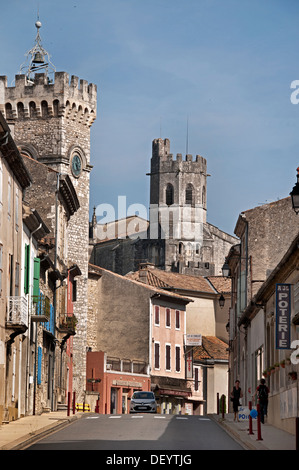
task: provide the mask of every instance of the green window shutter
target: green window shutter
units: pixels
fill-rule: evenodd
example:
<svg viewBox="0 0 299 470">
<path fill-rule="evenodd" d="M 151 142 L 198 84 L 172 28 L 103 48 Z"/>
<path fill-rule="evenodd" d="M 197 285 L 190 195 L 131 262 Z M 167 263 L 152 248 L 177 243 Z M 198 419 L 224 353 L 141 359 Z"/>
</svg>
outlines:
<svg viewBox="0 0 299 470">
<path fill-rule="evenodd" d="M 25 244 L 24 271 L 24 293 L 27 294 L 29 293 L 29 283 L 30 265 L 30 246 L 26 244 Z"/>
<path fill-rule="evenodd" d="M 34 263 L 33 282 L 33 295 L 34 297 L 38 297 L 39 295 L 39 289 L 40 271 L 40 259 L 38 258 L 34 258 Z"/>
</svg>

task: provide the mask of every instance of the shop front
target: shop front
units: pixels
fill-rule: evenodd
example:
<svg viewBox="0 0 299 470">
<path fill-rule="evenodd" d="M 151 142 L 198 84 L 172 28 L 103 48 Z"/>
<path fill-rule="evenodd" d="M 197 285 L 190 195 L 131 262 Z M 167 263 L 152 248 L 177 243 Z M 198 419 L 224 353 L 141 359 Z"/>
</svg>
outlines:
<svg viewBox="0 0 299 470">
<path fill-rule="evenodd" d="M 186 381 L 182 379 L 169 378 L 165 377 L 152 377 L 152 381 L 151 388 L 155 394 L 158 407 L 157 409 L 159 414 L 172 414 L 176 415 L 189 414 L 188 409 L 188 399 L 192 394 L 191 389 L 186 386 Z"/>
</svg>

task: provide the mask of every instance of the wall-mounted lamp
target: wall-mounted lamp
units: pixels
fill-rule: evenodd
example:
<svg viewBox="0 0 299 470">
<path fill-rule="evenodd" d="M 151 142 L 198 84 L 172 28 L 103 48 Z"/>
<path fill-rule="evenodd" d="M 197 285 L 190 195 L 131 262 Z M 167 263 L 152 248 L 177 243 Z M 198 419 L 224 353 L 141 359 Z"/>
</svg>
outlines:
<svg viewBox="0 0 299 470">
<path fill-rule="evenodd" d="M 299 166 L 297 169 L 297 182 L 290 193 L 290 195 L 292 199 L 292 205 L 295 212 L 297 215 L 299 212 Z"/>
<path fill-rule="evenodd" d="M 228 264 L 226 263 L 225 263 L 222 268 L 222 271 L 223 277 L 229 277 L 230 275 L 230 268 Z"/>
<path fill-rule="evenodd" d="M 225 303 L 225 299 L 222 293 L 219 299 L 219 304 L 220 308 L 223 308 Z"/>
</svg>

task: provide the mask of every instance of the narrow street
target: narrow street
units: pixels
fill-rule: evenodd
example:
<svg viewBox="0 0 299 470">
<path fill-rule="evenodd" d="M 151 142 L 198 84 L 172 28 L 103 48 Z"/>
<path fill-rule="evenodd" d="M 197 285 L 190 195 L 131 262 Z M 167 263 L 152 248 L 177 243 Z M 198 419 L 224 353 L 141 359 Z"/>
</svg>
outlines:
<svg viewBox="0 0 299 470">
<path fill-rule="evenodd" d="M 214 422 L 210 418 L 202 416 L 154 415 L 96 415 L 92 414 L 77 421 L 60 431 L 53 434 L 31 446 L 28 450 L 82 450 L 145 451 L 173 451 L 177 452 L 192 450 L 242 450 L 242 447 Z M 181 455 L 186 455 L 182 452 Z"/>
</svg>

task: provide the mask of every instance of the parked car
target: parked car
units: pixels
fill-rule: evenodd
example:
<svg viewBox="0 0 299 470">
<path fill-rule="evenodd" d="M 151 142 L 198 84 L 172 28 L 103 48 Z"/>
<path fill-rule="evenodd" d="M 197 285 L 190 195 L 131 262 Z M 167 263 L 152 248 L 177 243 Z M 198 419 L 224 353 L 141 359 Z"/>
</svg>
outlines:
<svg viewBox="0 0 299 470">
<path fill-rule="evenodd" d="M 133 393 L 133 394 L 130 405 L 130 413 L 157 413 L 157 404 L 155 398 L 155 396 L 153 392 L 140 391 L 137 391 Z"/>
</svg>

